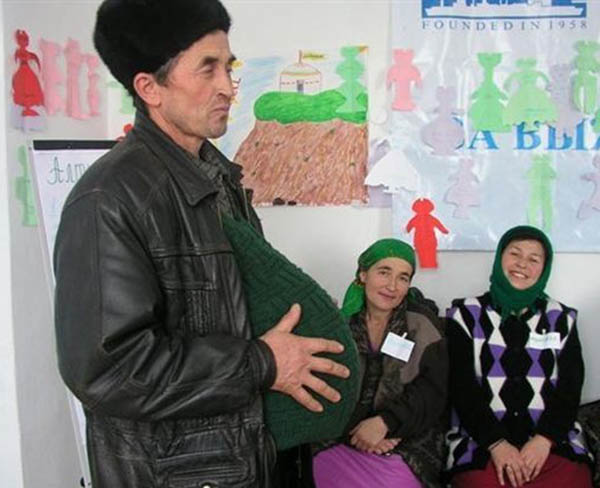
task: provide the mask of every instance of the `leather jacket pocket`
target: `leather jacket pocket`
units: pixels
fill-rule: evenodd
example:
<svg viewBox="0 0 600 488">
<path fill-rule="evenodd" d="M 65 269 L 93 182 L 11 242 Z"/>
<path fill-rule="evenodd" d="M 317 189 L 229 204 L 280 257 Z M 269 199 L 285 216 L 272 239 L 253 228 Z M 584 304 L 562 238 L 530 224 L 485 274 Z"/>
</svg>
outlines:
<svg viewBox="0 0 600 488">
<path fill-rule="evenodd" d="M 166 256 L 153 259 L 159 271 L 160 284 L 165 298 L 165 312 L 167 327 L 172 331 L 187 336 L 203 336 L 215 331 L 218 302 L 217 285 L 214 279 L 217 258 L 213 255 L 177 255 L 175 256 Z"/>
<path fill-rule="evenodd" d="M 238 488 L 247 487 L 248 475 L 248 468 L 246 464 L 241 461 L 231 461 L 212 464 L 207 463 L 205 458 L 200 458 L 195 469 L 188 471 L 183 471 L 171 474 L 168 479 L 168 488 Z"/>
</svg>

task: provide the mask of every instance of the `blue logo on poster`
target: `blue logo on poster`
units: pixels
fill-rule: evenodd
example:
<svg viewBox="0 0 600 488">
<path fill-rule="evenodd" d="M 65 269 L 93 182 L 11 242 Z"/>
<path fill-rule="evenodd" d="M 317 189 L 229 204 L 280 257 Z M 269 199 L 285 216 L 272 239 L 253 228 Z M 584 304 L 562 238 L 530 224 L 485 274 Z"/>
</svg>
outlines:
<svg viewBox="0 0 600 488">
<path fill-rule="evenodd" d="M 587 18 L 587 0 L 422 0 L 422 19 L 449 18 L 476 19 L 522 19 L 565 18 Z"/>
</svg>

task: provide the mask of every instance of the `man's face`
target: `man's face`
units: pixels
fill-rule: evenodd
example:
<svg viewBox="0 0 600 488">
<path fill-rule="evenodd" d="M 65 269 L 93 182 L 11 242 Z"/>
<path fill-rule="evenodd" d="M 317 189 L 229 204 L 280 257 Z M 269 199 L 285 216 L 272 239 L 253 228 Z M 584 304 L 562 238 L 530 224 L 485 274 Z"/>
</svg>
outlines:
<svg viewBox="0 0 600 488">
<path fill-rule="evenodd" d="M 226 130 L 231 101 L 234 94 L 230 75 L 232 63 L 235 59 L 230 50 L 227 34 L 222 31 L 215 31 L 204 36 L 179 54 L 164 84 L 158 86 L 160 103 L 149 112 L 154 121 L 178 144 L 192 153 L 196 153 L 205 138 L 216 138 L 222 136 Z"/>
</svg>

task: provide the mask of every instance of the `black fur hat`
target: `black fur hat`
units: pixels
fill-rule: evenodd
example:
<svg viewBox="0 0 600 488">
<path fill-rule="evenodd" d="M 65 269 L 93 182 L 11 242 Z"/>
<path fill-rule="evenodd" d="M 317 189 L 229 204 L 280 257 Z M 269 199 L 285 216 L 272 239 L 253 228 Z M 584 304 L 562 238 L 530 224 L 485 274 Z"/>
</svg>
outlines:
<svg viewBox="0 0 600 488">
<path fill-rule="evenodd" d="M 169 60 L 207 34 L 217 30 L 228 32 L 231 23 L 229 15 L 219 0 L 104 0 L 97 12 L 94 34 L 94 43 L 97 51 L 113 75 L 134 96 L 133 80 L 136 74 L 141 72 L 152 73 L 162 66 Z"/>
</svg>

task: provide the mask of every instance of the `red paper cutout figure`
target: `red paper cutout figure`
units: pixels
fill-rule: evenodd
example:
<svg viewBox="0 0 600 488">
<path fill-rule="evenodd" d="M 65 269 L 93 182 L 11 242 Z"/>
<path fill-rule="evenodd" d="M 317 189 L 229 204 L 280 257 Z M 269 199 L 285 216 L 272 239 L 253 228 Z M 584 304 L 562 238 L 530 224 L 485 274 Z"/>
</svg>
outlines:
<svg viewBox="0 0 600 488">
<path fill-rule="evenodd" d="M 65 109 L 65 104 L 64 99 L 59 95 L 58 86 L 62 84 L 64 80 L 64 75 L 60 70 L 57 63 L 57 57 L 61 52 L 61 48 L 59 44 L 44 39 L 40 39 L 39 44 L 42 60 L 42 66 L 41 75 L 43 86 L 46 111 L 48 115 L 54 115 Z"/>
<path fill-rule="evenodd" d="M 80 51 L 79 42 L 69 38 L 64 50 L 67 64 L 67 85 L 66 112 L 68 116 L 78 119 L 86 119 L 88 116 L 81 111 L 79 82 L 80 68 L 84 61 L 84 57 Z"/>
<path fill-rule="evenodd" d="M 14 104 L 24 107 L 21 116 L 39 116 L 38 112 L 32 109 L 33 106 L 38 106 L 44 104 L 44 98 L 38 77 L 31 67 L 30 62 L 34 62 L 37 66 L 39 71 L 41 68 L 38 56 L 27 49 L 29 42 L 29 37 L 26 31 L 18 29 L 15 33 L 15 39 L 19 47 L 15 51 L 14 58 L 19 64 L 18 68 L 12 77 L 13 97 Z"/>
<path fill-rule="evenodd" d="M 410 111 L 414 109 L 415 105 L 412 100 L 410 87 L 413 82 L 419 87 L 421 86 L 421 75 L 418 69 L 412 64 L 413 54 L 413 50 L 394 49 L 394 56 L 395 64 L 390 68 L 387 75 L 387 85 L 389 90 L 392 83 L 395 83 L 395 98 L 392 106 L 393 110 L 404 111 Z"/>
<path fill-rule="evenodd" d="M 133 124 L 129 123 L 128 123 L 123 126 L 123 134 L 117 137 L 116 140 L 120 142 L 121 141 L 122 141 L 133 128 Z"/>
<path fill-rule="evenodd" d="M 435 232 L 436 227 L 441 232 L 445 234 L 449 232 L 439 220 L 430 214 L 435 208 L 432 201 L 426 198 L 418 199 L 413 202 L 412 209 L 416 214 L 408 223 L 405 232 L 410 233 L 413 229 L 415 230 L 413 243 L 417 253 L 419 264 L 421 268 L 437 268 L 437 240 Z"/>
<path fill-rule="evenodd" d="M 87 54 L 85 56 L 85 60 L 88 70 L 88 82 L 87 97 L 90 116 L 96 116 L 100 115 L 99 109 L 100 101 L 100 96 L 98 88 L 98 82 L 101 76 L 95 72 L 100 64 L 99 58 L 95 55 Z"/>
</svg>

